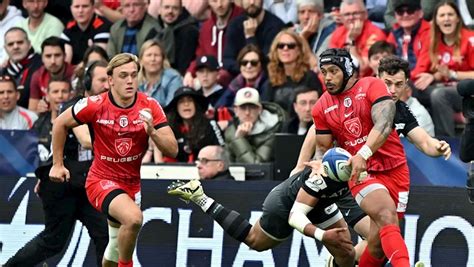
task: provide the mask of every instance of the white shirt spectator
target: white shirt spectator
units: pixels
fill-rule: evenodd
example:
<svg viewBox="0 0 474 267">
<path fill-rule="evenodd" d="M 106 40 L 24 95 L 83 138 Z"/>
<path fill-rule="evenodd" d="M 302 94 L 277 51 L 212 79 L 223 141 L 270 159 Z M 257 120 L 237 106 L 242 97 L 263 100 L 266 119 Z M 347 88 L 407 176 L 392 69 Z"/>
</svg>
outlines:
<svg viewBox="0 0 474 267">
<path fill-rule="evenodd" d="M 8 54 L 6 52 L 4 48 L 4 36 L 6 32 L 6 31 L 15 26 L 16 26 L 26 18 L 22 17 L 21 11 L 14 6 L 8 6 L 6 11 L 7 13 L 4 18 L 0 22 L 0 64 L 4 63 L 8 58 Z"/>
<path fill-rule="evenodd" d="M 33 112 L 20 106 L 16 106 L 11 112 L 7 113 L 0 113 L 0 129 L 5 130 L 30 130 L 34 123 L 39 117 Z"/>
<path fill-rule="evenodd" d="M 296 0 L 279 0 L 281 1 L 273 0 L 264 0 L 263 7 L 266 10 L 272 13 L 278 17 L 286 24 L 291 22 L 292 23 L 297 23 L 298 19 L 297 15 L 298 13 L 296 2 Z"/>
</svg>

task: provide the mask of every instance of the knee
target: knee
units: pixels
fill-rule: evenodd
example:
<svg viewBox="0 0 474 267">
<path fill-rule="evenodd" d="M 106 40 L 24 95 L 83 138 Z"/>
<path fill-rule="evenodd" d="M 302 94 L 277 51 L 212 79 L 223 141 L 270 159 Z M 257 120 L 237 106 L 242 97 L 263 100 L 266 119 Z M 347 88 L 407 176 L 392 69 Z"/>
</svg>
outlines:
<svg viewBox="0 0 474 267">
<path fill-rule="evenodd" d="M 139 212 L 133 212 L 130 214 L 129 215 L 123 224 L 124 227 L 130 228 L 138 231 L 141 227 L 143 223 L 143 215 L 140 210 Z"/>
<path fill-rule="evenodd" d="M 395 224 L 398 225 L 398 220 L 397 213 L 395 209 L 385 208 L 383 209 L 381 209 L 377 214 L 378 223 L 380 227 L 391 224 Z"/>
<path fill-rule="evenodd" d="M 259 252 L 261 252 L 269 249 L 270 247 L 259 239 L 256 235 L 251 232 L 250 232 L 248 236 L 246 237 L 245 242 L 250 248 Z"/>
</svg>

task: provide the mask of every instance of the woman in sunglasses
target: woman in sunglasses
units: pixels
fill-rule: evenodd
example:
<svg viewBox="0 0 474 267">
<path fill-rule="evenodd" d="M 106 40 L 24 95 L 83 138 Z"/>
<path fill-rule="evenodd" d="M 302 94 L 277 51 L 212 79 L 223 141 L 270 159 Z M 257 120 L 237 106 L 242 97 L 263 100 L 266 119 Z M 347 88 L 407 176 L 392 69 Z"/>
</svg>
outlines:
<svg viewBox="0 0 474 267">
<path fill-rule="evenodd" d="M 474 31 L 469 30 L 465 27 L 461 17 L 459 9 L 455 3 L 451 1 L 441 1 L 435 8 L 433 14 L 433 21 L 431 29 L 428 57 L 422 58 L 420 63 L 425 72 L 420 74 L 430 76 L 431 85 L 426 89 L 431 105 L 432 116 L 435 127 L 435 134 L 438 136 L 455 136 L 455 112 L 460 112 L 462 105 L 462 98 L 455 89 L 458 81 L 466 79 L 474 79 Z M 417 80 L 414 76 L 416 88 L 421 88 L 419 79 Z M 458 122 L 464 122 L 461 118 Z"/>
<path fill-rule="evenodd" d="M 267 80 L 267 76 L 263 68 L 263 64 L 262 63 L 264 59 L 263 53 L 261 51 L 256 45 L 252 44 L 248 44 L 241 49 L 237 57 L 237 61 L 240 66 L 240 74 L 232 80 L 229 85 L 229 89 L 236 93 L 239 89 L 247 87 L 256 88 L 261 95 L 263 91 L 263 86 Z"/>
<path fill-rule="evenodd" d="M 312 54 L 308 44 L 305 40 L 291 29 L 280 32 L 275 38 L 270 48 L 268 70 L 269 80 L 265 86 L 262 97 L 262 101 L 274 102 L 278 104 L 289 113 L 292 111 L 292 103 L 294 96 L 294 91 L 296 87 L 305 86 L 318 91 L 319 95 L 322 94 L 322 85 L 316 74 L 311 69 L 311 59 L 315 60 L 314 54 Z"/>
</svg>

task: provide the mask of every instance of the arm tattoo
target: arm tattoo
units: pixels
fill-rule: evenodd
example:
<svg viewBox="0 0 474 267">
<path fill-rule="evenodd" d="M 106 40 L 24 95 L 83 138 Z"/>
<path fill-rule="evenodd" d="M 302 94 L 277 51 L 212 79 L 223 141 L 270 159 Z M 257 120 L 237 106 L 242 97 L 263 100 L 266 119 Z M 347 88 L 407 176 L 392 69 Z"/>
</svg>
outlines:
<svg viewBox="0 0 474 267">
<path fill-rule="evenodd" d="M 379 102 L 373 105 L 371 111 L 372 120 L 374 124 L 374 128 L 380 132 L 384 138 L 388 137 L 392 130 L 393 121 L 394 117 L 396 111 L 395 104 L 391 99 L 387 99 Z"/>
</svg>

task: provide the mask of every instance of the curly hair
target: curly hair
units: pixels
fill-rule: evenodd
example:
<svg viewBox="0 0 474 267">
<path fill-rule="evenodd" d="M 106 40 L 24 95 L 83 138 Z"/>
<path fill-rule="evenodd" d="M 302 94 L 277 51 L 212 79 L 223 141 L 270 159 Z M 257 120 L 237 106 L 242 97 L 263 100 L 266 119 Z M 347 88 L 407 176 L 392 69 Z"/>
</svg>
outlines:
<svg viewBox="0 0 474 267">
<path fill-rule="evenodd" d="M 429 55 L 431 63 L 431 71 L 434 73 L 439 65 L 438 52 L 438 47 L 443 35 L 439 27 L 436 23 L 436 18 L 440 8 L 446 5 L 450 6 L 455 12 L 457 16 L 459 21 L 456 27 L 455 31 L 456 39 L 454 43 L 453 56 L 454 60 L 461 58 L 461 31 L 465 26 L 458 7 L 457 7 L 456 3 L 450 0 L 442 1 L 437 4 L 433 12 L 433 20 L 431 24 L 430 39 Z"/>
<path fill-rule="evenodd" d="M 205 110 L 203 110 L 202 106 L 197 103 L 195 98 L 192 97 L 194 103 L 195 109 L 195 115 L 191 118 L 189 126 L 189 131 L 183 134 L 187 140 L 189 147 L 193 150 L 199 148 L 201 140 L 204 138 L 207 133 L 207 129 L 209 126 L 209 121 L 205 115 Z M 167 113 L 168 121 L 174 133 L 182 133 L 181 127 L 185 124 L 182 118 L 179 114 L 177 108 L 173 108 Z"/>
<path fill-rule="evenodd" d="M 296 42 L 299 53 L 296 59 L 296 65 L 294 71 L 289 76 L 293 81 L 298 82 L 302 79 L 307 71 L 310 70 L 310 64 L 309 59 L 311 55 L 311 51 L 306 41 L 291 29 L 287 29 L 278 33 L 272 42 L 269 54 L 268 73 L 271 85 L 274 86 L 279 86 L 284 84 L 287 80 L 287 76 L 284 69 L 284 64 L 280 60 L 278 56 L 278 51 L 277 46 L 282 36 L 287 35 L 291 37 Z"/>
<path fill-rule="evenodd" d="M 396 56 L 390 56 L 385 58 L 381 59 L 378 70 L 379 75 L 380 75 L 384 72 L 390 75 L 394 75 L 398 73 L 400 70 L 404 72 L 406 79 L 410 79 L 410 73 L 409 64 L 407 61 Z"/>
</svg>

